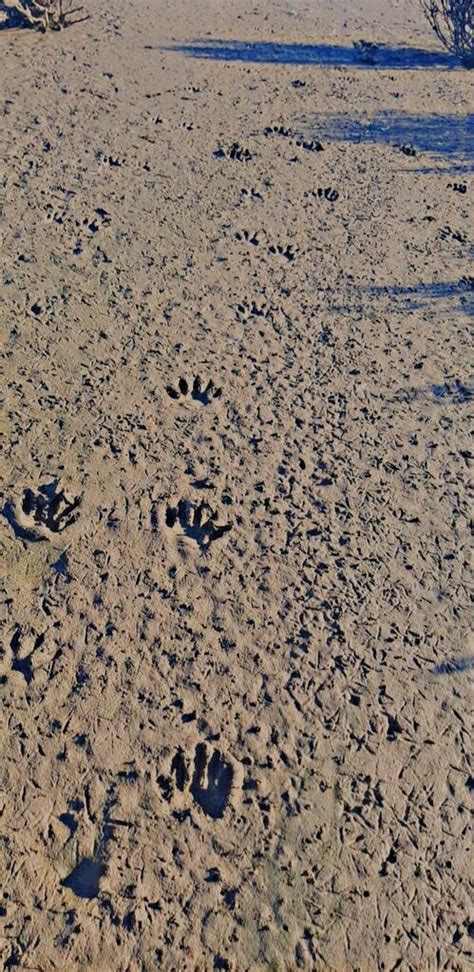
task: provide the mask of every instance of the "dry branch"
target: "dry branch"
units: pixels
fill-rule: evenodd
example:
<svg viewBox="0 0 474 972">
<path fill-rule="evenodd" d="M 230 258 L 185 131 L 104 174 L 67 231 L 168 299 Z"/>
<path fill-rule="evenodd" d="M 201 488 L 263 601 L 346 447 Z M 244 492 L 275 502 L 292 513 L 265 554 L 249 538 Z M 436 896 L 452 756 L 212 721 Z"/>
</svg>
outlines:
<svg viewBox="0 0 474 972">
<path fill-rule="evenodd" d="M 469 68 L 474 68 L 474 0 L 420 0 L 422 8 L 435 33 L 444 46 L 459 58 L 464 65 Z"/>
<path fill-rule="evenodd" d="M 70 19 L 72 15 L 82 11 L 83 7 L 72 7 L 73 0 L 4 0 L 3 5 L 16 11 L 27 20 L 30 25 L 43 31 L 50 29 L 58 30 L 69 25 L 88 19 L 88 15 L 75 20 Z"/>
</svg>

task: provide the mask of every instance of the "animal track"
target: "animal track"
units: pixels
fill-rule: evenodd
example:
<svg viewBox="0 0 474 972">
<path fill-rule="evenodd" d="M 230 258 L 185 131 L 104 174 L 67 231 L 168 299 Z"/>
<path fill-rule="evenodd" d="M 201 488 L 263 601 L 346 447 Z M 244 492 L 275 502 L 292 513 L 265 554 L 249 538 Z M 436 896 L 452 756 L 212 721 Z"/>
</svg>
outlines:
<svg viewBox="0 0 474 972">
<path fill-rule="evenodd" d="M 125 159 L 123 158 L 117 157 L 99 152 L 97 156 L 98 161 L 102 164 L 113 168 L 122 167 L 125 165 Z"/>
<path fill-rule="evenodd" d="M 167 385 L 165 389 L 169 397 L 175 400 L 179 400 L 183 398 L 189 398 L 204 405 L 209 405 L 212 401 L 220 398 L 222 394 L 222 389 L 216 386 L 211 378 L 204 387 L 200 376 L 196 376 L 191 386 L 185 378 L 179 379 L 177 388 L 171 385 Z"/>
<path fill-rule="evenodd" d="M 272 312 L 268 308 L 266 302 L 258 306 L 253 299 L 251 303 L 243 302 L 237 305 L 237 310 L 240 317 L 247 318 L 250 316 L 268 318 Z"/>
<path fill-rule="evenodd" d="M 180 499 L 176 507 L 168 506 L 166 510 L 165 519 L 166 526 L 170 529 L 180 530 L 184 535 L 197 543 L 202 550 L 207 550 L 214 541 L 223 537 L 231 528 L 233 524 L 217 524 L 218 514 L 207 502 L 196 504 L 191 501 Z"/>
<path fill-rule="evenodd" d="M 297 248 L 290 244 L 283 246 L 279 244 L 271 244 L 267 246 L 267 253 L 274 255 L 279 255 L 291 262 L 295 259 L 297 252 Z M 236 232 L 235 237 L 239 242 L 246 242 L 254 246 L 260 246 L 261 242 L 256 232 L 252 234 L 246 230 L 243 230 Z"/>
<path fill-rule="evenodd" d="M 323 188 L 318 186 L 317 190 L 313 191 L 313 195 L 317 196 L 318 198 L 323 199 L 331 203 L 336 202 L 339 197 L 339 192 L 335 189 L 330 188 L 332 187 Z"/>
<path fill-rule="evenodd" d="M 262 201 L 263 197 L 261 193 L 253 187 L 250 191 L 245 188 L 241 188 L 241 196 L 248 196 L 253 201 Z"/>
<path fill-rule="evenodd" d="M 324 150 L 322 143 L 317 140 L 308 140 L 299 139 L 295 140 L 295 146 L 302 148 L 307 151 L 314 152 L 319 152 Z"/>
<path fill-rule="evenodd" d="M 40 319 L 44 319 L 49 312 L 52 308 L 51 302 L 47 300 L 45 302 L 39 299 L 34 301 L 32 305 L 30 306 L 29 311 L 34 317 Z"/>
<path fill-rule="evenodd" d="M 78 520 L 78 511 L 82 500 L 82 496 L 74 496 L 63 489 L 58 490 L 57 484 L 53 483 L 47 486 L 41 487 L 37 493 L 28 488 L 24 490 L 21 502 L 14 505 L 7 505 L 4 512 L 14 529 L 16 534 L 23 539 L 33 540 L 52 539 Z"/>
<path fill-rule="evenodd" d="M 234 161 L 243 162 L 248 162 L 254 157 L 248 148 L 243 147 L 235 141 L 226 152 L 223 148 L 220 148 L 214 152 L 214 158 L 223 158 L 227 157 Z"/>
<path fill-rule="evenodd" d="M 352 43 L 359 62 L 368 65 L 376 65 L 376 59 L 375 55 L 379 49 L 377 44 L 373 42 L 361 39 Z"/>
<path fill-rule="evenodd" d="M 284 137 L 290 138 L 294 137 L 294 133 L 292 131 L 281 126 L 273 125 L 275 126 L 267 126 L 264 130 L 264 134 L 266 137 L 271 136 L 275 134 Z"/>
<path fill-rule="evenodd" d="M 456 404 L 464 404 L 470 401 L 474 398 L 474 388 L 467 386 L 458 379 L 451 383 L 446 383 L 442 385 L 431 385 L 431 391 L 436 400 L 440 401 L 445 399 L 450 400 Z"/>
<path fill-rule="evenodd" d="M 319 152 L 325 150 L 321 142 L 317 140 L 307 140 L 292 131 L 281 126 L 270 126 L 264 129 L 264 134 L 266 137 L 276 135 L 290 139 L 290 144 L 311 152 Z"/>
<path fill-rule="evenodd" d="M 48 222 L 53 222 L 59 225 L 63 226 L 67 215 L 65 211 L 57 210 L 54 207 L 50 202 L 45 206 L 46 220 Z"/>
<path fill-rule="evenodd" d="M 246 230 L 236 232 L 235 236 L 237 240 L 247 242 L 254 246 L 260 246 L 260 241 L 256 232 L 252 233 Z"/>
<path fill-rule="evenodd" d="M 40 670 L 43 670 L 43 676 L 46 677 L 54 664 L 54 659 L 57 654 L 57 646 L 51 637 L 47 638 L 47 632 L 38 633 L 26 624 L 16 625 L 10 638 L 11 664 L 11 670 L 18 672 L 22 675 L 27 685 L 31 683 Z"/>
<path fill-rule="evenodd" d="M 112 787 L 107 795 L 102 812 L 102 817 L 99 832 L 94 842 L 93 853 L 91 857 L 86 857 L 79 860 L 74 868 L 61 882 L 61 886 L 71 891 L 76 897 L 90 900 L 96 898 L 100 892 L 100 882 L 107 870 L 108 850 L 108 845 L 113 837 L 114 827 L 114 821 L 110 815 L 116 801 L 115 787 Z M 62 822 L 69 826 L 71 822 L 75 829 L 77 825 L 75 818 L 70 814 L 62 816 Z"/>
<path fill-rule="evenodd" d="M 95 215 L 91 218 L 87 217 L 80 221 L 75 221 L 78 227 L 82 225 L 87 227 L 91 234 L 96 234 L 102 226 L 110 225 L 111 221 L 110 214 L 103 208 L 100 207 L 94 210 Z"/>
<path fill-rule="evenodd" d="M 418 400 L 428 400 L 433 397 L 438 402 L 450 403 L 460 405 L 470 402 L 474 397 L 474 387 L 464 384 L 460 379 L 456 379 L 451 383 L 446 383 L 442 385 L 433 384 L 425 388 L 413 387 L 399 390 L 394 397 L 394 401 L 412 402 Z"/>
<path fill-rule="evenodd" d="M 206 743 L 199 743 L 195 750 L 192 771 L 189 762 L 181 748 L 174 756 L 171 767 L 171 775 L 175 786 L 182 793 L 189 792 L 193 799 L 201 808 L 205 814 L 215 819 L 222 817 L 228 804 L 234 783 L 235 773 L 234 767 L 230 759 L 226 758 L 219 750 L 213 750 L 211 756 Z"/>
<path fill-rule="evenodd" d="M 465 234 L 459 231 L 452 230 L 450 226 L 446 226 L 440 230 L 440 238 L 444 240 L 450 238 L 462 244 L 467 243 L 467 238 Z"/>
<path fill-rule="evenodd" d="M 297 251 L 292 245 L 287 245 L 284 247 L 280 245 L 273 245 L 273 244 L 267 247 L 267 252 L 273 255 L 277 254 L 281 256 L 290 262 L 294 261 Z"/>
<path fill-rule="evenodd" d="M 413 146 L 405 144 L 396 144 L 395 147 L 403 154 L 408 157 L 416 157 L 417 153 L 415 148 Z"/>
</svg>

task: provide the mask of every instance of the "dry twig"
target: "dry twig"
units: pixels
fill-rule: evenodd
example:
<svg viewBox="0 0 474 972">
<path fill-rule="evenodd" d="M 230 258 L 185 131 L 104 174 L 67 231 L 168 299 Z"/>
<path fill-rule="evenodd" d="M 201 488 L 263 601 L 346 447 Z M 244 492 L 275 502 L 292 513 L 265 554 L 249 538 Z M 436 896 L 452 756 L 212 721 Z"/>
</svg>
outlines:
<svg viewBox="0 0 474 972">
<path fill-rule="evenodd" d="M 37 29 L 44 31 L 50 29 L 59 30 L 65 27 L 88 19 L 88 15 L 73 20 L 69 18 L 83 10 L 82 6 L 72 7 L 73 0 L 4 0 L 3 5 L 15 10 L 28 21 L 30 25 Z"/>
<path fill-rule="evenodd" d="M 446 48 L 458 57 L 467 68 L 474 68 L 474 0 L 420 0 L 423 11 L 439 39 Z"/>
</svg>

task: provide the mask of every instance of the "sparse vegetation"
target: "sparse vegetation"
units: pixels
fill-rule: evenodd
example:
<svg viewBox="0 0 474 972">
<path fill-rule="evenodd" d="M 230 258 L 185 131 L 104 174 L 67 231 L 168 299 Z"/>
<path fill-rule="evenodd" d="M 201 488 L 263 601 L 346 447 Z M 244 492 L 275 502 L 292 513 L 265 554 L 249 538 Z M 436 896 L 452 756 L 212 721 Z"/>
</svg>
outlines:
<svg viewBox="0 0 474 972">
<path fill-rule="evenodd" d="M 422 8 L 435 33 L 444 46 L 461 60 L 465 67 L 474 69 L 474 0 L 420 0 Z"/>
<path fill-rule="evenodd" d="M 73 7 L 74 0 L 3 0 L 2 6 L 14 10 L 34 28 L 43 31 L 50 29 L 59 30 L 71 24 L 88 19 L 88 14 L 72 20 L 70 18 L 82 11 L 83 7 Z"/>
</svg>

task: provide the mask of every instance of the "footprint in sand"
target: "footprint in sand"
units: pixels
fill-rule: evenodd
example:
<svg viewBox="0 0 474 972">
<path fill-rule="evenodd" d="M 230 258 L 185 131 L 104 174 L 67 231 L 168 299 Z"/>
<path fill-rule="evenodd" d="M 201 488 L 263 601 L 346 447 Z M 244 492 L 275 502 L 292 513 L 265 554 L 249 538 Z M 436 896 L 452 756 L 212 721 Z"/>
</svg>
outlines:
<svg viewBox="0 0 474 972">
<path fill-rule="evenodd" d="M 59 486 L 57 481 L 42 487 L 36 492 L 29 488 L 24 489 L 20 501 L 7 503 L 3 512 L 13 528 L 16 536 L 21 539 L 33 541 L 44 540 L 54 540 L 69 527 L 77 521 L 82 500 L 81 495 L 74 495 Z"/>
<path fill-rule="evenodd" d="M 177 506 L 167 506 L 165 520 L 166 527 L 182 535 L 195 542 L 201 550 L 207 550 L 213 542 L 223 537 L 232 527 L 232 523 L 218 524 L 218 513 L 206 502 L 196 504 L 191 501 L 180 499 Z"/>
<path fill-rule="evenodd" d="M 111 215 L 104 209 L 99 207 L 94 210 L 93 216 L 84 218 L 80 221 L 76 219 L 76 226 L 78 227 L 85 226 L 89 231 L 91 235 L 97 234 L 103 226 L 108 226 L 111 222 Z"/>
<path fill-rule="evenodd" d="M 317 140 L 312 140 L 298 139 L 294 141 L 296 146 L 310 152 L 320 152 L 324 150 L 324 148 L 321 142 Z"/>
<path fill-rule="evenodd" d="M 453 230 L 448 224 L 440 230 L 439 235 L 442 240 L 452 239 L 457 242 L 463 244 L 467 243 L 467 238 L 465 234 L 461 231 L 457 230 Z"/>
<path fill-rule="evenodd" d="M 405 144 L 396 144 L 394 147 L 400 151 L 403 154 L 408 157 L 416 157 L 417 153 L 415 148 L 411 145 Z"/>
<path fill-rule="evenodd" d="M 98 152 L 96 157 L 100 164 L 114 168 L 119 168 L 125 166 L 125 158 L 123 158 L 102 153 L 103 152 Z"/>
<path fill-rule="evenodd" d="M 246 320 L 251 317 L 267 318 L 271 316 L 271 312 L 266 303 L 256 304 L 256 302 L 252 300 L 251 302 L 244 301 L 237 305 L 237 313 L 240 320 Z"/>
<path fill-rule="evenodd" d="M 116 802 L 115 786 L 112 786 L 106 798 L 103 809 L 99 832 L 94 842 L 93 855 L 78 860 L 74 868 L 60 883 L 62 888 L 67 889 L 79 898 L 90 900 L 99 897 L 101 881 L 107 870 L 108 854 L 108 845 L 113 837 L 115 821 L 109 816 Z M 73 827 L 71 834 L 75 832 L 77 823 L 71 813 L 66 813 L 59 819 L 69 828 Z"/>
<path fill-rule="evenodd" d="M 339 191 L 330 187 L 325 188 L 319 187 L 313 191 L 313 195 L 314 195 L 318 198 L 326 200 L 328 202 L 332 203 L 336 202 L 339 197 Z"/>
<path fill-rule="evenodd" d="M 290 129 L 288 129 L 281 125 L 273 125 L 265 128 L 263 134 L 267 137 L 276 135 L 281 137 L 290 139 L 290 144 L 310 152 L 320 152 L 324 150 L 322 143 L 316 139 L 306 139 L 302 136 L 297 134 Z"/>
<path fill-rule="evenodd" d="M 293 262 L 298 252 L 298 248 L 295 249 L 294 245 L 289 244 L 285 246 L 273 244 L 267 247 L 267 252 L 272 255 L 277 255 L 281 256 L 289 262 Z"/>
<path fill-rule="evenodd" d="M 45 217 L 47 222 L 52 222 L 58 225 L 64 225 L 67 215 L 65 210 L 59 210 L 54 207 L 50 202 L 45 207 Z"/>
<path fill-rule="evenodd" d="M 203 405 L 209 405 L 212 401 L 220 398 L 222 394 L 222 389 L 214 384 L 211 378 L 207 384 L 203 383 L 200 376 L 196 376 L 191 384 L 184 378 L 180 378 L 178 382 L 177 386 L 167 385 L 165 390 L 170 398 L 177 401 L 191 399 Z"/>
<path fill-rule="evenodd" d="M 41 673 L 44 681 L 48 676 L 48 672 L 54 663 L 54 659 L 57 654 L 57 645 L 54 638 L 46 631 L 39 633 L 26 624 L 17 624 L 14 629 L 9 639 L 10 645 L 10 663 L 11 671 L 21 673 L 27 686 L 34 680 L 36 675 Z"/>
<path fill-rule="evenodd" d="M 222 817 L 229 803 L 233 789 L 235 789 L 238 776 L 234 762 L 231 758 L 224 755 L 217 749 L 211 751 L 205 743 L 200 743 L 196 746 L 192 764 L 181 748 L 176 752 L 171 765 L 171 784 L 167 791 L 170 797 L 174 787 L 183 794 L 189 793 L 194 801 L 198 804 L 206 815 L 218 820 Z"/>
<path fill-rule="evenodd" d="M 221 148 L 220 148 L 213 153 L 215 158 L 221 159 L 222 158 L 228 158 L 234 161 L 243 162 L 247 162 L 251 160 L 253 156 L 249 149 L 240 145 L 238 142 L 234 142 L 227 151 Z"/>
<path fill-rule="evenodd" d="M 244 229 L 235 233 L 235 238 L 240 242 L 246 242 L 254 246 L 260 246 L 260 240 L 257 232 L 251 232 Z"/>
<path fill-rule="evenodd" d="M 294 137 L 294 133 L 292 130 L 288 129 L 281 125 L 275 125 L 271 126 L 268 126 L 265 128 L 263 133 L 266 137 L 274 135 L 278 135 L 282 137 L 290 138 Z"/>
</svg>

